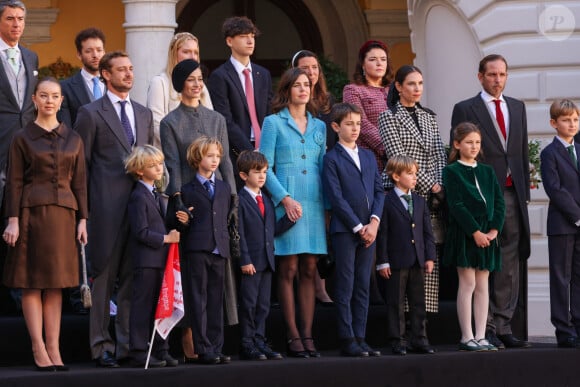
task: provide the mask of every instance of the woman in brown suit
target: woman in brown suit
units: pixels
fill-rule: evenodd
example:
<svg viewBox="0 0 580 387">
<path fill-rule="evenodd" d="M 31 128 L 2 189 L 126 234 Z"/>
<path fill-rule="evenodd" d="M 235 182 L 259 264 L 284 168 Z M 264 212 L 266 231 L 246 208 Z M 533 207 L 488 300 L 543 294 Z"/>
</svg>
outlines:
<svg viewBox="0 0 580 387">
<path fill-rule="evenodd" d="M 68 371 L 60 356 L 59 341 L 62 297 L 62 288 L 78 286 L 79 268 L 75 237 L 84 244 L 87 240 L 86 221 L 88 213 L 84 154 L 82 140 L 78 134 L 57 121 L 56 114 L 63 100 L 59 83 L 55 78 L 45 78 L 37 84 L 32 97 L 37 113 L 36 119 L 14 135 L 9 152 L 5 198 L 8 223 L 2 237 L 9 247 L 3 275 L 5 286 L 22 289 L 22 309 L 31 340 L 36 369 L 40 371 Z"/>
</svg>

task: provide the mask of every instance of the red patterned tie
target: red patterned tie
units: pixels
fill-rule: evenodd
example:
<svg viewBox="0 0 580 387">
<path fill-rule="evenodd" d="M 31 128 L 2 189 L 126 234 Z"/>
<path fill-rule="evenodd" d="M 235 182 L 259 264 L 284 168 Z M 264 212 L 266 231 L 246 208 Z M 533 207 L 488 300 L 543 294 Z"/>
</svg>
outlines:
<svg viewBox="0 0 580 387">
<path fill-rule="evenodd" d="M 250 76 L 250 70 L 246 68 L 243 72 L 245 79 L 245 88 L 246 98 L 249 110 L 251 123 L 254 133 L 255 145 L 255 149 L 259 149 L 261 129 L 258 121 L 256 112 L 254 95 L 252 82 Z"/>
<path fill-rule="evenodd" d="M 256 198 L 257 204 L 259 209 L 262 216 L 263 218 L 265 213 L 265 208 L 262 196 L 261 195 L 257 195 Z"/>
</svg>

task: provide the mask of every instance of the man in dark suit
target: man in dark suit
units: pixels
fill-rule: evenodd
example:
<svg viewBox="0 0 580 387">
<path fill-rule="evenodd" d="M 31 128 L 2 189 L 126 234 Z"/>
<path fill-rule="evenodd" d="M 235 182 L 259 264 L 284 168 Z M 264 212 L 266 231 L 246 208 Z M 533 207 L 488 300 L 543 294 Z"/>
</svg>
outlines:
<svg viewBox="0 0 580 387">
<path fill-rule="evenodd" d="M 480 61 L 478 76 L 484 90 L 474 97 L 458 103 L 454 107 L 452 117 L 452 128 L 464 121 L 472 122 L 480 127 L 482 139 L 481 162 L 491 165 L 504 191 L 506 210 L 505 222 L 500 240 L 501 245 L 502 265 L 501 271 L 490 273 L 490 305 L 486 338 L 493 345 L 499 348 L 512 347 L 528 347 L 529 343 L 513 336 L 511 322 L 516 309 L 522 309 L 522 319 L 526 320 L 526 300 L 518 301 L 520 289 L 527 284 L 521 278 L 527 278 L 525 271 L 527 269 L 526 260 L 530 254 L 530 231 L 527 204 L 530 199 L 530 186 L 526 110 L 523 102 L 503 95 L 507 77 L 507 61 L 501 55 L 491 54 Z M 526 335 L 525 325 L 521 332 Z M 525 306 L 518 308 L 518 302 Z M 452 132 L 450 143 L 454 140 Z"/>
<path fill-rule="evenodd" d="M 369 150 L 357 147 L 356 141 L 360 133 L 361 111 L 353 104 L 335 104 L 331 110 L 332 127 L 338 134 L 339 142 L 324 156 L 323 171 L 323 185 L 324 193 L 331 205 L 332 216 L 329 230 L 336 262 L 335 281 L 340 285 L 335 288 L 334 301 L 337 312 L 337 323 L 338 335 L 341 341 L 341 355 L 346 356 L 380 356 L 380 351 L 374 351 L 365 341 L 369 299 L 369 289 L 375 249 L 375 241 L 383 209 L 384 195 L 383 187 L 374 156 Z"/>
<path fill-rule="evenodd" d="M 74 129 L 79 132 L 84 141 L 88 175 L 89 205 L 90 217 L 88 226 L 89 240 L 87 246 L 92 265 L 93 283 L 93 305 L 90 312 L 90 341 L 92 356 L 100 367 L 118 367 L 117 359 L 127 358 L 129 349 L 129 318 L 132 270 L 127 247 L 129 226 L 126 214 L 127 205 L 134 182 L 125 172 L 123 161 L 131 152 L 133 145 L 151 144 L 153 140 L 152 114 L 150 110 L 130 99 L 129 94 L 133 84 L 133 67 L 127 53 L 115 51 L 104 55 L 99 64 L 100 75 L 106 81 L 107 93 L 101 98 L 79 109 Z M 116 345 L 109 332 L 109 304 L 116 284 L 117 286 Z"/>
<path fill-rule="evenodd" d="M 15 132 L 22 128 L 28 123 L 34 119 L 34 106 L 31 97 L 37 81 L 38 58 L 36 54 L 20 45 L 19 41 L 24 31 L 25 26 L 26 10 L 24 3 L 20 1 L 14 0 L 9 2 L 0 2 L 0 136 L 0 203 L 3 203 L 4 190 L 6 175 L 6 170 L 9 146 Z M 6 244 L 0 244 L 0 267 L 3 267 L 6 250 Z M 12 297 L 15 301 L 17 310 L 20 308 L 20 293 L 16 290 L 12 290 Z"/>
<path fill-rule="evenodd" d="M 79 32 L 75 38 L 75 44 L 77 52 L 77 56 L 82 64 L 81 70 L 73 76 L 61 82 L 62 93 L 64 98 L 58 118 L 68 126 L 72 128 L 76 120 L 77 113 L 79 108 L 103 96 L 106 90 L 104 83 L 100 80 L 99 71 L 99 63 L 105 52 L 104 48 L 105 40 L 105 36 L 101 30 L 94 28 L 88 28 Z"/>
<path fill-rule="evenodd" d="M 208 80 L 208 85 L 214 109 L 225 117 L 227 126 L 232 164 L 237 169 L 236 164 L 237 157 L 241 151 L 259 149 L 260 132 L 264 117 L 270 113 L 270 104 L 272 97 L 272 83 L 270 74 L 268 70 L 251 62 L 249 57 L 254 53 L 255 43 L 255 36 L 260 33 L 251 20 L 246 17 L 232 17 L 225 20 L 222 30 L 226 43 L 231 48 L 231 56 L 229 60 L 213 71 Z M 242 182 L 236 170 L 234 170 L 238 190 L 243 186 Z"/>
<path fill-rule="evenodd" d="M 282 359 L 281 355 L 273 350 L 267 345 L 265 333 L 266 320 L 270 310 L 270 302 L 272 274 L 275 270 L 274 249 L 274 242 L 276 218 L 273 201 L 261 190 L 265 182 L 268 163 L 264 155 L 258 152 L 250 151 L 245 151 L 240 154 L 237 163 L 241 179 L 245 182 L 245 186 L 239 192 L 239 227 L 241 256 L 240 265 L 242 274 L 240 284 L 240 314 L 241 344 L 240 359 L 249 360 Z"/>
</svg>

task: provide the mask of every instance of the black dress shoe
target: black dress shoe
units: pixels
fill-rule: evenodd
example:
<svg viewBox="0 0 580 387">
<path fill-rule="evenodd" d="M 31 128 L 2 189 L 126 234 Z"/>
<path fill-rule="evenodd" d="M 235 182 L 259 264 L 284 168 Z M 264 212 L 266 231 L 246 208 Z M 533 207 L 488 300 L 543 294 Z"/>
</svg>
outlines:
<svg viewBox="0 0 580 387">
<path fill-rule="evenodd" d="M 217 355 L 219 359 L 219 364 L 229 364 L 231 361 L 231 357 L 222 353 L 218 353 Z"/>
<path fill-rule="evenodd" d="M 497 337 L 495 333 L 489 331 L 487 332 L 486 333 L 485 338 L 489 343 L 490 344 L 494 346 L 498 349 L 505 349 L 505 346 L 503 342 Z"/>
<path fill-rule="evenodd" d="M 204 354 L 198 354 L 198 363 L 200 364 L 204 364 L 208 365 L 213 364 L 219 364 L 220 362 L 220 358 L 217 354 L 211 353 L 208 353 Z"/>
<path fill-rule="evenodd" d="M 164 354 L 157 357 L 160 360 L 162 360 L 166 362 L 166 366 L 169 367 L 176 367 L 179 363 L 179 361 L 171 356 L 169 353 L 164 353 Z"/>
<path fill-rule="evenodd" d="M 240 354 L 240 359 L 243 360 L 267 360 L 267 356 L 255 347 L 246 347 L 241 349 Z"/>
<path fill-rule="evenodd" d="M 165 367 L 167 363 L 163 360 L 158 359 L 154 356 L 150 356 L 149 361 L 148 368 L 158 368 Z M 146 364 L 146 359 L 137 359 L 132 358 L 129 360 L 129 364 L 131 367 L 138 368 L 144 368 Z"/>
<path fill-rule="evenodd" d="M 392 346 L 392 353 L 396 355 L 405 356 L 407 353 L 407 349 L 404 345 L 400 344 L 396 344 Z"/>
<path fill-rule="evenodd" d="M 408 348 L 409 352 L 421 354 L 434 354 L 437 352 L 434 348 L 427 344 L 428 345 L 411 346 Z"/>
<path fill-rule="evenodd" d="M 363 350 L 363 351 L 367 352 L 369 356 L 373 357 L 377 357 L 381 356 L 381 352 L 372 348 L 362 339 L 357 339 L 359 345 Z"/>
<path fill-rule="evenodd" d="M 96 358 L 96 363 L 97 367 L 110 368 L 118 368 L 119 366 L 114 356 L 111 352 L 107 351 L 104 351 L 102 355 L 97 360 Z"/>
<path fill-rule="evenodd" d="M 527 348 L 531 347 L 530 343 L 526 341 L 518 339 L 511 334 L 506 334 L 508 335 L 499 335 L 497 336 L 504 344 L 507 348 Z"/>
<path fill-rule="evenodd" d="M 578 348 L 579 346 L 578 338 L 573 336 L 569 336 L 564 339 L 558 341 L 557 347 L 561 348 Z"/>
<path fill-rule="evenodd" d="M 362 348 L 353 338 L 349 340 L 345 340 L 340 351 L 340 356 L 355 357 L 368 357 L 369 353 Z"/>
<path fill-rule="evenodd" d="M 273 350 L 271 348 L 267 343 L 259 343 L 261 344 L 257 344 L 256 348 L 263 354 L 265 355 L 267 359 L 272 360 L 278 360 L 283 358 L 283 357 L 280 353 Z"/>
</svg>

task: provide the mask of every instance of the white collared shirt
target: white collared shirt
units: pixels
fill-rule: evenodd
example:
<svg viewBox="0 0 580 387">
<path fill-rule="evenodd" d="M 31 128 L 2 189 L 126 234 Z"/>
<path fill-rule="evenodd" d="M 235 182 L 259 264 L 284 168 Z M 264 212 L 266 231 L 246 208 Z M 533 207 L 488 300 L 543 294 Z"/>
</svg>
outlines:
<svg viewBox="0 0 580 387">
<path fill-rule="evenodd" d="M 99 75 L 95 75 L 97 76 L 91 74 L 83 67 L 80 72 L 91 95 L 92 96 L 93 96 L 93 86 L 94 88 L 93 79 L 94 77 L 100 78 Z M 101 95 L 105 95 L 105 86 L 103 82 L 99 80 L 99 87 L 101 90 Z M 90 98 L 93 99 L 92 97 Z"/>
<path fill-rule="evenodd" d="M 242 72 L 247 68 L 250 72 L 250 77 L 253 88 L 253 73 L 251 63 L 251 61 L 249 61 L 247 66 L 245 66 L 232 56 L 231 55 L 230 60 L 231 64 L 233 65 L 237 73 L 244 92 L 246 94 L 245 80 L 245 76 Z M 250 141 L 255 141 L 254 129 L 250 126 Z"/>
<path fill-rule="evenodd" d="M 125 106 L 125 111 L 127 115 L 130 122 L 134 138 L 136 144 L 136 135 L 135 116 L 131 101 L 128 94 L 126 99 L 127 103 Z M 120 120 L 121 120 L 121 104 L 118 102 L 123 100 L 109 90 L 106 94 L 110 100 Z"/>
<path fill-rule="evenodd" d="M 249 193 L 256 203 L 257 203 L 256 197 L 259 196 L 263 196 L 261 192 L 256 193 L 250 189 L 246 186 L 242 187 Z"/>
<path fill-rule="evenodd" d="M 350 148 L 339 142 L 338 144 L 342 146 L 352 159 L 359 170 L 360 171 L 361 170 L 360 159 L 358 150 L 358 146 L 354 145 L 356 146 L 354 148 Z"/>
<path fill-rule="evenodd" d="M 497 121 L 496 112 L 495 102 L 496 98 L 491 95 L 484 90 L 482 90 L 480 95 L 482 99 L 488 108 L 491 113 L 493 118 Z M 506 102 L 502 94 L 498 99 L 501 101 L 500 106 L 504 119 L 505 123 L 506 135 L 509 139 L 509 130 L 510 126 L 509 124 L 510 120 L 509 113 Z"/>
</svg>

